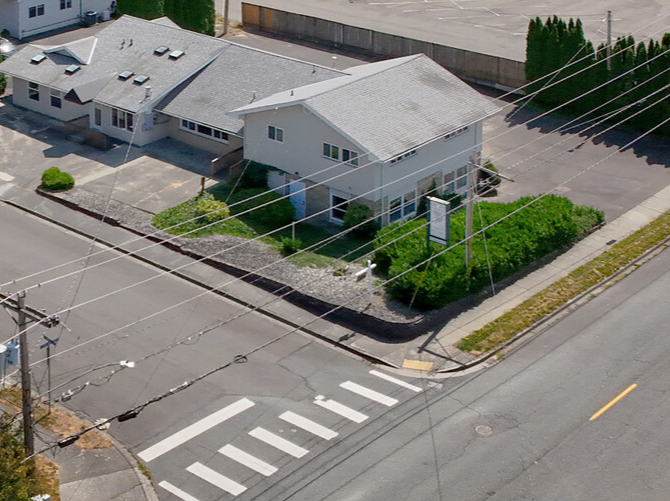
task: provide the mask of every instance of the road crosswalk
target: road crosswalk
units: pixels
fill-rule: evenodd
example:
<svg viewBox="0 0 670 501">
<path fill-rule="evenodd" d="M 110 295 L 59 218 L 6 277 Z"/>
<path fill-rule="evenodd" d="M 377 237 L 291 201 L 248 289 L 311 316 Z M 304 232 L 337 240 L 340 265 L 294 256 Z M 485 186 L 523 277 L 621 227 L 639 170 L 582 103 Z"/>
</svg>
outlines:
<svg viewBox="0 0 670 501">
<path fill-rule="evenodd" d="M 251 475 L 259 474 L 265 477 L 270 477 L 279 471 L 282 465 L 269 459 L 279 454 L 294 461 L 308 456 L 311 448 L 321 440 L 331 441 L 341 433 L 317 421 L 328 422 L 324 414 L 320 420 L 311 419 L 291 410 L 286 410 L 277 416 L 278 420 L 293 427 L 293 435 L 286 438 L 263 427 L 255 425 L 246 435 L 256 442 L 236 445 L 227 443 L 218 448 L 217 456 L 240 466 Z M 399 403 L 403 396 L 412 397 L 403 390 L 420 393 L 422 388 L 380 371 L 372 370 L 368 373 L 374 377 L 365 385 L 349 380 L 338 384 L 345 393 L 339 392 L 339 397 L 350 395 L 357 408 L 350 401 L 346 404 L 323 395 L 316 395 L 313 399 L 314 404 L 344 422 L 364 423 L 377 404 L 389 408 Z M 204 497 L 191 488 L 193 479 L 197 479 L 228 494 L 233 498 L 247 491 L 248 487 L 241 482 L 246 482 L 235 475 L 225 476 L 217 467 L 202 458 L 184 469 L 190 475 L 189 482 L 177 481 L 175 485 L 166 478 L 157 484 L 167 493 L 170 500 L 177 499 L 184 501 L 211 501 L 211 497 Z M 257 404 L 248 398 L 243 398 L 178 431 L 140 452 L 138 456 L 148 464 L 207 431 L 253 408 Z M 313 439 L 306 443 L 300 443 L 301 435 L 297 434 L 298 429 L 306 433 Z M 260 457 L 256 452 L 259 446 L 264 446 L 268 457 Z M 215 499 L 226 499 L 220 493 Z M 271 457 L 270 450 L 276 451 Z"/>
</svg>

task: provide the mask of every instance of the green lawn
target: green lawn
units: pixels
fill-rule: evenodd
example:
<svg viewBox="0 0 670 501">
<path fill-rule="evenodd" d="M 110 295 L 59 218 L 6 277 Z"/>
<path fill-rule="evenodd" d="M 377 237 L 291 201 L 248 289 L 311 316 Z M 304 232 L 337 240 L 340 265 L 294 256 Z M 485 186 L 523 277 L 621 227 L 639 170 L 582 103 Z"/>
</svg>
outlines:
<svg viewBox="0 0 670 501">
<path fill-rule="evenodd" d="M 350 262 L 358 259 L 366 253 L 372 250 L 371 240 L 348 234 L 335 238 L 320 246 L 319 243 L 337 234 L 338 228 L 305 223 L 296 223 L 293 228 L 287 227 L 278 231 L 272 217 L 279 210 L 283 210 L 285 205 L 290 203 L 286 199 L 273 202 L 276 197 L 264 195 L 246 202 L 249 198 L 268 191 L 264 188 L 237 188 L 231 193 L 231 185 L 221 183 L 207 190 L 215 199 L 228 203 L 232 217 L 202 229 L 206 223 L 202 220 L 190 221 L 196 214 L 195 209 L 197 197 L 157 214 L 152 221 L 156 227 L 164 229 L 169 227 L 177 226 L 166 231 L 175 234 L 188 233 L 187 237 L 199 237 L 221 233 L 252 239 L 266 234 L 259 240 L 278 250 L 282 249 L 281 238 L 295 238 L 302 241 L 301 249 L 311 248 L 290 257 L 289 260 L 301 266 L 325 266 L 333 264 L 333 259 Z M 270 207 L 239 215 L 240 213 L 264 203 L 271 203 Z"/>
</svg>

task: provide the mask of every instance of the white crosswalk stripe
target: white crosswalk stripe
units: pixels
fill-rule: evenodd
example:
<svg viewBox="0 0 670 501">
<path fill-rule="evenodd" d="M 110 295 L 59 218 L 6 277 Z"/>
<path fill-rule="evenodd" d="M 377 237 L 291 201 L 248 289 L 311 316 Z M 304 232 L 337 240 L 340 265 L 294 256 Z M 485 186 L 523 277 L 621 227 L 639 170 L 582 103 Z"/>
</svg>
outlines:
<svg viewBox="0 0 670 501">
<path fill-rule="evenodd" d="M 317 423 L 292 412 L 288 411 L 279 416 L 279 418 L 322 438 L 326 440 L 330 440 L 338 435 L 338 433 L 328 428 Z"/>
<path fill-rule="evenodd" d="M 340 384 L 340 387 L 386 406 L 390 407 L 398 403 L 397 399 L 393 398 L 350 381 L 345 382 Z"/>
<path fill-rule="evenodd" d="M 331 399 L 326 400 L 321 394 L 320 396 L 315 397 L 314 404 L 331 411 L 359 424 L 368 419 L 368 416 Z"/>
<path fill-rule="evenodd" d="M 309 451 L 261 427 L 257 427 L 248 434 L 280 450 L 297 458 L 300 458 L 307 454 Z"/>
<path fill-rule="evenodd" d="M 422 388 L 416 386 L 401 380 L 379 371 L 375 370 L 368 371 L 370 374 L 405 388 L 418 393 L 422 391 Z"/>
<path fill-rule="evenodd" d="M 200 463 L 196 462 L 188 467 L 186 470 L 217 487 L 235 496 L 236 496 L 246 491 L 246 487 Z"/>
<path fill-rule="evenodd" d="M 149 462 L 217 425 L 254 406 L 254 402 L 244 398 L 214 413 L 179 431 L 139 453 L 138 455 L 144 462 Z"/>
<path fill-rule="evenodd" d="M 239 449 L 232 445 L 228 444 L 217 451 L 220 453 L 255 471 L 268 477 L 279 470 L 277 468 L 265 462 L 246 452 Z"/>
<path fill-rule="evenodd" d="M 166 481 L 161 481 L 158 485 L 172 494 L 178 497 L 184 501 L 199 501 L 198 499 L 185 492 L 173 485 Z"/>
</svg>

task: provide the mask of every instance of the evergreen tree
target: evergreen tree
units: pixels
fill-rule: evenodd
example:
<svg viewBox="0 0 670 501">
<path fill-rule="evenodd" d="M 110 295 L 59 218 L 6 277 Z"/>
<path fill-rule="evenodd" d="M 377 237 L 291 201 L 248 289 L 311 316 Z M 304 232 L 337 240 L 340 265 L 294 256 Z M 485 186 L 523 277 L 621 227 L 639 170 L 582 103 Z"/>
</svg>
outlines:
<svg viewBox="0 0 670 501">
<path fill-rule="evenodd" d="M 118 0 L 117 9 L 121 14 L 126 14 L 149 20 L 164 16 L 164 0 Z"/>
</svg>

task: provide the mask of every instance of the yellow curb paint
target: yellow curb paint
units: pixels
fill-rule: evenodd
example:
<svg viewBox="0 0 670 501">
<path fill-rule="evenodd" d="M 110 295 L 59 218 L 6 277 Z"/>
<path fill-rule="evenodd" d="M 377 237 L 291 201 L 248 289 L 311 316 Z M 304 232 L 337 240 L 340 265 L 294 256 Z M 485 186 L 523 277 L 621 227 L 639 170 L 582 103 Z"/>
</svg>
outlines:
<svg viewBox="0 0 670 501">
<path fill-rule="evenodd" d="M 402 366 L 404 368 L 424 371 L 428 371 L 432 370 L 434 366 L 434 362 L 422 361 L 418 360 L 404 359 Z"/>
<path fill-rule="evenodd" d="M 634 383 L 616 397 L 603 407 L 590 418 L 590 422 L 596 419 L 624 397 L 638 386 L 635 384 Z"/>
</svg>

